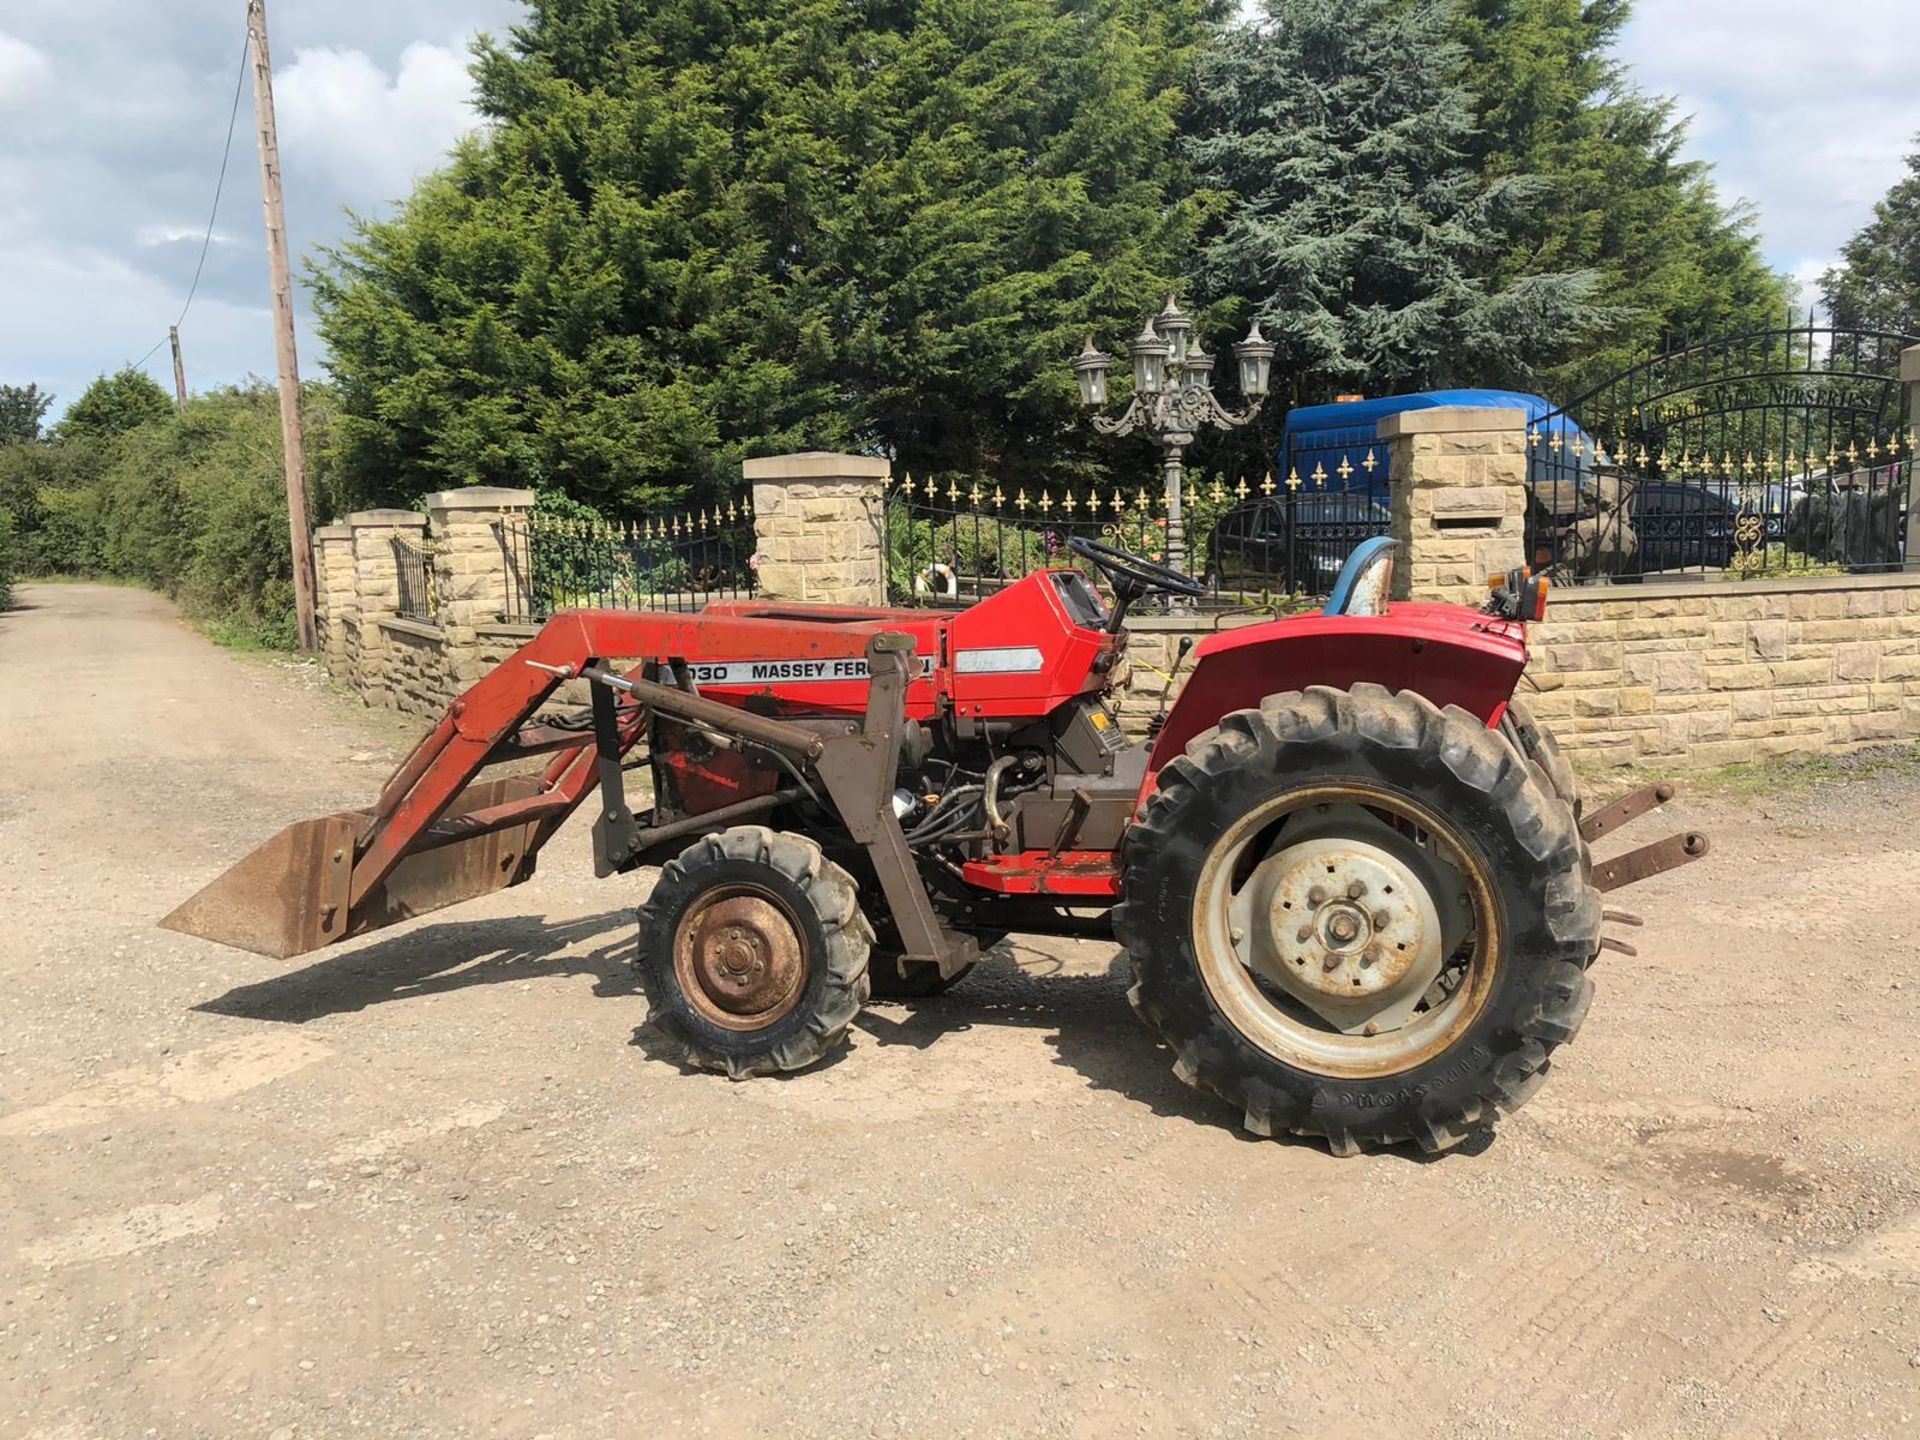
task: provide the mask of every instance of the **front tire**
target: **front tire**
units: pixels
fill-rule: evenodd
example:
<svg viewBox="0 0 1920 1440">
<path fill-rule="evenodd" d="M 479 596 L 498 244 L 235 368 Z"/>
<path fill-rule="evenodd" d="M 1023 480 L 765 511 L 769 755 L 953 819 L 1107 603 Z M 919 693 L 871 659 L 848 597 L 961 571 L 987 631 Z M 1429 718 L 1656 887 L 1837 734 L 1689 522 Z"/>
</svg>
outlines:
<svg viewBox="0 0 1920 1440">
<path fill-rule="evenodd" d="M 655 1021 L 683 1044 L 688 1065 L 722 1071 L 732 1079 L 797 1070 L 819 1061 L 841 1040 L 869 994 L 867 963 L 873 931 L 858 906 L 858 889 L 849 873 L 824 858 L 819 846 L 805 837 L 749 826 L 704 837 L 667 864 L 641 913 L 636 969 Z"/>
<path fill-rule="evenodd" d="M 1234 1105 L 1254 1133 L 1323 1136 L 1337 1155 L 1410 1140 L 1432 1153 L 1449 1148 L 1525 1101 L 1545 1078 L 1552 1049 L 1573 1038 L 1592 998 L 1586 967 L 1597 950 L 1601 912 L 1569 806 L 1547 791 L 1517 751 L 1466 711 L 1368 685 L 1275 695 L 1197 738 L 1160 776 L 1157 790 L 1123 846 L 1124 898 L 1113 919 L 1133 966 L 1132 1003 L 1174 1050 L 1178 1075 Z"/>
</svg>

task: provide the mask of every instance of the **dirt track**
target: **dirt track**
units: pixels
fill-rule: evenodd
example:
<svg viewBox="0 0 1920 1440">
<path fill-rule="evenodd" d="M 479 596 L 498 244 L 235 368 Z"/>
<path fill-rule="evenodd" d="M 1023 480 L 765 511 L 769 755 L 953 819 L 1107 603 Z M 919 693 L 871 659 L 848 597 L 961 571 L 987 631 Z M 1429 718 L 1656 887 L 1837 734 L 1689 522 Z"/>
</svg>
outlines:
<svg viewBox="0 0 1920 1440">
<path fill-rule="evenodd" d="M 1919 782 L 1882 775 L 1798 799 L 1706 800 L 1679 816 L 1715 835 L 1712 860 L 1634 891 L 1642 959 L 1604 958 L 1592 1017 L 1537 1099 L 1474 1154 L 1334 1160 L 1315 1145 L 1249 1141 L 1218 1106 L 1182 1087 L 1128 1010 L 1109 946 L 1018 947 L 940 1001 L 872 1006 L 847 1052 L 813 1074 L 744 1084 L 680 1072 L 661 1051 L 624 969 L 639 886 L 592 881 L 582 832 L 563 836 L 530 886 L 289 966 L 157 931 L 151 921 L 284 821 L 369 799 L 411 727 L 337 699 L 309 668 L 219 653 L 136 590 L 28 586 L 0 639 L 0 1435 L 42 1437 L 799 1435 L 1910 1436 L 1920 1429 L 1920 912 Z"/>
</svg>

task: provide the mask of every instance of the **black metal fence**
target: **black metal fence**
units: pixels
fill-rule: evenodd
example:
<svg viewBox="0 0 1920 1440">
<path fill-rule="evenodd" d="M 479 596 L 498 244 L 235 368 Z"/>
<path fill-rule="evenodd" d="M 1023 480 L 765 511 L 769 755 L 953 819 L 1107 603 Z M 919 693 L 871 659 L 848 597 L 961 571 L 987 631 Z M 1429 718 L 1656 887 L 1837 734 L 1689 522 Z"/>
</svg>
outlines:
<svg viewBox="0 0 1920 1440">
<path fill-rule="evenodd" d="M 433 552 L 430 545 L 395 537 L 392 542 L 397 578 L 396 613 L 399 617 L 425 623 L 437 621 L 439 605 Z"/>
<path fill-rule="evenodd" d="M 507 576 L 507 607 L 502 620 L 534 624 L 571 607 L 695 611 L 714 599 L 750 597 L 755 592 L 757 559 L 752 516 L 744 499 L 685 512 L 618 523 L 530 514 L 502 519 L 497 528 Z"/>
<path fill-rule="evenodd" d="M 1900 352 L 1917 341 L 1904 335 L 1799 326 L 1698 344 L 1678 344 L 1529 426 L 1527 545 L 1531 563 L 1569 582 L 1839 574 L 1897 569 L 1907 565 L 1906 522 L 1916 443 L 1908 389 L 1899 379 Z"/>
<path fill-rule="evenodd" d="M 888 592 L 893 604 L 969 604 L 1041 568 L 1078 568 L 1098 574 L 1066 545 L 1074 535 L 1096 539 L 1159 563 L 1169 562 L 1169 510 L 1163 486 L 1013 489 L 976 479 L 940 478 L 918 482 L 910 475 L 889 484 L 883 516 Z M 1183 491 L 1184 569 L 1208 586 L 1203 606 L 1226 609 L 1288 608 L 1296 601 L 1326 594 L 1354 545 L 1387 529 L 1388 511 L 1365 494 L 1335 493 L 1306 482 L 1288 485 L 1262 475 L 1199 477 Z"/>
</svg>

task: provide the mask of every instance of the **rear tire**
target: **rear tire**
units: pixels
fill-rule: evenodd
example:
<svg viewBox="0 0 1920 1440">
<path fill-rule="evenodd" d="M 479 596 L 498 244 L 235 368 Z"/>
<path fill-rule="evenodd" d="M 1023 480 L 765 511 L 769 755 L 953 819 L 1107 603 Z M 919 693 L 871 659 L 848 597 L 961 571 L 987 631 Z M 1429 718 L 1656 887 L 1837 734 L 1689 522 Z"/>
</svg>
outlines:
<svg viewBox="0 0 1920 1440">
<path fill-rule="evenodd" d="M 733 1079 L 801 1069 L 820 1060 L 841 1040 L 869 994 L 867 963 L 873 931 L 858 906 L 858 889 L 846 871 L 826 859 L 812 839 L 757 827 L 740 827 L 703 838 L 666 865 L 641 914 L 637 972 L 655 1021 L 684 1045 L 689 1065 L 721 1071 Z"/>
<path fill-rule="evenodd" d="M 1554 791 L 1571 809 L 1577 822 L 1582 813 L 1583 803 L 1577 775 L 1552 732 L 1537 720 L 1523 701 L 1516 698 L 1510 702 L 1500 727 L 1524 756 L 1538 764 L 1545 773 Z"/>
<path fill-rule="evenodd" d="M 1430 1153 L 1447 1149 L 1525 1101 L 1546 1077 L 1551 1050 L 1574 1037 L 1592 998 L 1586 967 L 1599 945 L 1600 908 L 1569 807 L 1543 788 L 1533 767 L 1471 713 L 1365 685 L 1276 695 L 1196 738 L 1169 767 L 1123 847 L 1124 899 L 1114 912 L 1115 931 L 1131 957 L 1133 1006 L 1170 1044 L 1182 1079 L 1235 1105 L 1251 1132 L 1322 1136 L 1337 1155 L 1411 1139 Z M 1369 1034 L 1368 990 L 1346 991 L 1348 973 L 1353 986 L 1371 985 L 1409 1011 Z M 1303 884 L 1341 864 L 1333 889 L 1296 890 L 1296 855 L 1313 857 Z M 1393 954 L 1410 948 L 1443 968 L 1425 972 Z M 1313 949 L 1345 943 L 1359 926 L 1361 950 Z"/>
</svg>

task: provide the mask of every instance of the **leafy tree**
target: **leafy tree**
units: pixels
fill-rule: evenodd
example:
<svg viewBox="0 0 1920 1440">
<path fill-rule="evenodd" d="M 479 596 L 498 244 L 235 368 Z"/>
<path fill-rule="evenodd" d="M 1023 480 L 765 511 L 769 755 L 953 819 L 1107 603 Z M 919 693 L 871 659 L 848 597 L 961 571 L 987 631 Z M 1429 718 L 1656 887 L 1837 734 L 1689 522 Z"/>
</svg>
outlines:
<svg viewBox="0 0 1920 1440">
<path fill-rule="evenodd" d="M 1499 287 L 1555 270 L 1590 270 L 1601 278 L 1594 298 L 1616 318 L 1571 360 L 1548 371 L 1563 399 L 1623 368 L 1669 335 L 1715 336 L 1779 325 L 1786 315 L 1787 288 L 1761 258 L 1749 211 L 1721 203 L 1705 165 L 1681 159 L 1686 125 L 1675 118 L 1673 101 L 1640 93 L 1612 52 L 1631 11 L 1629 0 L 1461 0 L 1453 28 L 1468 50 L 1467 81 L 1475 96 L 1475 131 L 1465 143 L 1474 164 L 1496 182 L 1510 176 L 1538 176 L 1539 193 L 1510 217 L 1492 275 Z M 1524 379 L 1509 371 L 1486 379 Z"/>
<path fill-rule="evenodd" d="M 37 385 L 31 383 L 25 386 L 0 385 L 0 445 L 12 443 L 32 443 L 40 438 L 42 422 L 55 397 L 50 393 L 40 391 Z"/>
<path fill-rule="evenodd" d="M 1017 482 L 1087 464 L 1065 363 L 1084 332 L 1118 333 L 1180 272 L 1203 214 L 1171 144 L 1191 62 L 1217 0 L 736 0 L 536 0 L 508 43 L 477 46 L 478 107 L 493 123 L 386 223 L 365 223 L 312 279 L 342 403 L 338 442 L 345 480 L 359 498 L 403 499 L 440 486 L 484 482 L 560 487 L 615 514 L 685 490 L 730 484 L 744 455 L 818 446 L 880 450 L 918 473 L 988 471 Z"/>
<path fill-rule="evenodd" d="M 128 367 L 109 375 L 103 375 L 92 382 L 61 419 L 55 431 L 58 439 L 86 439 L 122 434 L 148 422 L 163 419 L 174 413 L 174 400 L 144 372 Z"/>
<path fill-rule="evenodd" d="M 1233 207 L 1201 252 L 1198 277 L 1209 295 L 1239 297 L 1278 346 L 1277 373 L 1294 377 L 1297 397 L 1357 386 L 1375 392 L 1525 375 L 1571 348 L 1610 317 L 1594 300 L 1599 278 L 1579 265 L 1535 265 L 1504 273 L 1501 263 L 1517 220 L 1544 194 L 1543 182 L 1523 173 L 1484 176 L 1473 162 L 1474 98 L 1464 82 L 1466 56 L 1449 34 L 1454 12 L 1444 0 L 1267 0 L 1263 21 L 1226 32 L 1200 65 L 1190 151 L 1201 182 L 1232 193 Z"/>
<path fill-rule="evenodd" d="M 1907 172 L 1876 205 L 1873 219 L 1846 244 L 1841 265 L 1828 271 L 1820 281 L 1824 300 L 1835 325 L 1905 334 L 1920 333 L 1920 149 L 1906 159 Z"/>
</svg>

